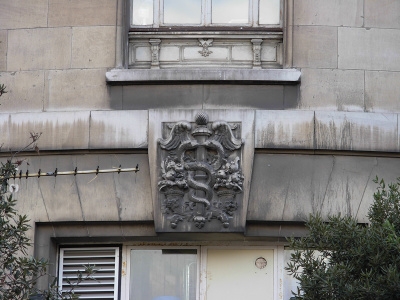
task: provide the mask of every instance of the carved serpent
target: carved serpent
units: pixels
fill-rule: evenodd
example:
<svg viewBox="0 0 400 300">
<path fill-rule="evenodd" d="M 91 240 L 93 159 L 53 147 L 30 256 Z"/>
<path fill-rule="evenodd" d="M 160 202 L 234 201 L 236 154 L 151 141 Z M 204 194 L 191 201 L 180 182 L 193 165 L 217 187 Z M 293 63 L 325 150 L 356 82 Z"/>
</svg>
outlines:
<svg viewBox="0 0 400 300">
<path fill-rule="evenodd" d="M 218 170 L 221 166 L 225 157 L 225 151 L 221 143 L 215 140 L 207 140 L 204 144 L 205 147 L 216 150 L 218 154 L 218 159 L 214 162 L 213 166 L 215 170 Z"/>
<path fill-rule="evenodd" d="M 213 191 L 211 187 L 215 185 L 215 173 L 211 166 L 205 163 L 199 162 L 190 162 L 185 164 L 185 169 L 189 171 L 188 176 L 187 183 L 192 189 L 189 194 L 189 198 L 192 202 L 201 203 L 205 205 L 207 209 L 210 207 L 210 202 L 213 196 Z M 196 171 L 204 171 L 207 175 L 207 182 L 203 183 L 196 181 L 193 177 L 193 173 Z M 200 197 L 195 195 L 195 190 L 200 190 L 206 193 L 206 197 Z"/>
<path fill-rule="evenodd" d="M 183 161 L 183 157 L 186 151 L 188 150 L 197 148 L 199 144 L 198 143 L 196 140 L 188 140 L 181 143 L 181 145 L 177 148 L 176 153 L 176 157 L 180 160 L 178 161 Z"/>
</svg>

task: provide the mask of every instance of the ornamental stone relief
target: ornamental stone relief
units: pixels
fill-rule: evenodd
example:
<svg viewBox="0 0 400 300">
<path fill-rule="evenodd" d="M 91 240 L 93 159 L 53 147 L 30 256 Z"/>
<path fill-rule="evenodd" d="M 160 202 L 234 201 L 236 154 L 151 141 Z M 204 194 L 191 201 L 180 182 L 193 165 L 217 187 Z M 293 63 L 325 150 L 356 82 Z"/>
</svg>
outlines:
<svg viewBox="0 0 400 300">
<path fill-rule="evenodd" d="M 200 112 L 195 117 L 195 122 L 181 121 L 174 123 L 163 123 L 164 138 L 158 139 L 160 162 L 158 179 L 158 201 L 163 215 L 172 229 L 178 229 L 181 223 L 192 223 L 198 230 L 210 226 L 215 227 L 217 222 L 223 228 L 228 228 L 238 209 L 242 207 L 242 200 L 244 176 L 241 169 L 242 146 L 244 142 L 241 138 L 241 124 L 222 121 L 209 122 L 209 116 L 204 112 Z"/>
</svg>

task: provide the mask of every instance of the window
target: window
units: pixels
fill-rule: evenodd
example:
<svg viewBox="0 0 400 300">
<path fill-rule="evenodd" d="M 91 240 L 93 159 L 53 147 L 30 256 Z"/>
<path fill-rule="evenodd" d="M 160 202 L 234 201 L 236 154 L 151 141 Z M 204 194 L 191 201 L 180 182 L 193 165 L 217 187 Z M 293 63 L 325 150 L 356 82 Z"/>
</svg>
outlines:
<svg viewBox="0 0 400 300">
<path fill-rule="evenodd" d="M 202 68 L 206 69 L 215 68 L 268 69 L 278 69 L 283 67 L 283 22 L 284 0 L 130 0 L 130 24 L 128 58 L 128 67 L 134 69 L 161 69 Z"/>
<path fill-rule="evenodd" d="M 75 294 L 80 295 L 80 299 L 111 299 L 118 300 L 119 258 L 119 247 L 97 247 L 95 248 L 60 248 L 59 277 L 59 287 L 61 291 L 69 291 L 74 290 Z M 92 276 L 93 280 L 86 280 L 78 285 L 76 285 L 80 271 L 85 277 L 85 266 L 89 265 L 94 266 L 95 272 Z"/>
<path fill-rule="evenodd" d="M 129 295 L 128 299 L 141 300 L 195 300 L 198 296 L 198 270 L 199 260 L 198 249 L 194 248 L 152 248 L 146 249 L 142 248 L 131 248 L 128 252 Z"/>
<path fill-rule="evenodd" d="M 285 253 L 284 246 L 169 246 L 150 246 L 142 245 L 134 246 L 124 245 L 122 249 L 121 269 L 119 262 L 121 247 L 78 247 L 60 248 L 59 261 L 59 285 L 61 290 L 70 290 L 76 281 L 78 271 L 84 271 L 84 265 L 95 265 L 94 280 L 84 281 L 75 288 L 75 293 L 82 299 L 145 300 L 218 300 L 222 299 L 237 300 L 249 299 L 256 300 L 267 300 L 290 299 L 290 288 L 296 287 L 292 279 L 285 275 L 284 267 L 287 262 L 290 253 Z"/>
<path fill-rule="evenodd" d="M 193 247 L 132 247 L 126 246 L 124 252 L 127 262 L 126 272 L 127 276 L 122 278 L 122 300 L 218 300 L 222 299 L 239 300 L 245 299 L 260 300 L 271 300 L 278 299 L 278 247 L 214 247 L 209 246 Z"/>
<path fill-rule="evenodd" d="M 132 0 L 131 5 L 131 26 L 137 28 L 168 28 L 185 26 L 202 27 L 236 27 L 242 29 L 249 28 L 282 27 L 282 4 L 281 0 Z"/>
</svg>

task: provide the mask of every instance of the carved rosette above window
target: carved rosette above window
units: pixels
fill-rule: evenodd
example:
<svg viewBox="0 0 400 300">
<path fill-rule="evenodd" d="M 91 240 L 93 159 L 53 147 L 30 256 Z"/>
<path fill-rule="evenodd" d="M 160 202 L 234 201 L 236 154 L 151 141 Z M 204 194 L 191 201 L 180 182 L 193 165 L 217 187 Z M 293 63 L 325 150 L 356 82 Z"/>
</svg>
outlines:
<svg viewBox="0 0 400 300">
<path fill-rule="evenodd" d="M 283 44 L 282 32 L 258 33 L 248 33 L 226 32 L 222 33 L 196 32 L 185 32 L 172 34 L 167 32 L 150 33 L 140 32 L 131 32 L 129 36 L 129 68 L 138 69 L 162 68 L 160 69 L 177 68 L 238 68 L 257 69 L 282 68 L 282 42 Z M 159 41 L 156 45 L 154 41 Z"/>
<path fill-rule="evenodd" d="M 195 122 L 181 121 L 174 124 L 166 124 L 165 132 L 168 132 L 167 137 L 158 141 L 161 155 L 161 162 L 158 185 L 159 191 L 159 200 L 162 207 L 162 213 L 166 215 L 169 225 L 173 229 L 177 228 L 180 222 L 190 222 L 200 230 L 211 222 L 217 222 L 224 228 L 229 228 L 231 219 L 235 217 L 235 212 L 241 205 L 241 197 L 244 177 L 241 168 L 241 149 L 244 142 L 240 137 L 240 123 L 230 123 L 223 121 L 209 122 L 207 113 L 201 112 L 196 115 Z"/>
</svg>

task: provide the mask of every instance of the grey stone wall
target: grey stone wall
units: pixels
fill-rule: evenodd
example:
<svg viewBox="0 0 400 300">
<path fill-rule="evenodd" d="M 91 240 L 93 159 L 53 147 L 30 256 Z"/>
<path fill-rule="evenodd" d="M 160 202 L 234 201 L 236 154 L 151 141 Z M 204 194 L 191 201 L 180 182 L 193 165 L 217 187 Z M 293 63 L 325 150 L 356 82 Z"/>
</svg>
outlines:
<svg viewBox="0 0 400 300">
<path fill-rule="evenodd" d="M 254 160 L 247 217 L 247 222 L 304 222 L 311 213 L 320 213 L 325 218 L 330 214 L 341 213 L 355 216 L 362 222 L 367 222 L 366 216 L 368 208 L 372 201 L 376 185 L 371 181 L 377 176 L 389 182 L 396 179 L 400 165 L 399 158 L 326 154 L 313 155 L 296 153 L 290 154 L 271 154 L 256 152 Z M 14 195 L 18 200 L 18 209 L 29 214 L 32 223 L 37 222 L 144 222 L 153 221 L 153 206 L 151 192 L 148 155 L 144 153 L 104 154 L 95 154 L 51 155 L 31 156 L 25 157 L 30 166 L 21 166 L 23 173 L 29 168 L 30 172 L 36 171 L 40 168 L 43 172 L 54 171 L 56 167 L 60 170 L 74 170 L 76 166 L 81 170 L 94 169 L 98 166 L 105 169 L 118 167 L 121 163 L 124 168 L 139 165 L 140 171 L 136 173 L 107 174 L 47 177 L 11 180 L 10 183 L 18 185 L 18 190 Z"/>
<path fill-rule="evenodd" d="M 333 213 L 340 211 L 355 215 L 363 221 L 374 187 L 370 180 L 377 175 L 389 181 L 397 177 L 399 144 L 398 115 L 400 111 L 400 3 L 396 0 L 286 0 L 287 16 L 284 41 L 285 67 L 301 70 L 301 83 L 285 84 L 277 82 L 261 84 L 214 80 L 200 83 L 179 81 L 165 82 L 161 85 L 128 82 L 117 86 L 106 83 L 106 71 L 124 66 L 124 42 L 128 39 L 123 25 L 125 0 L 0 0 L 0 83 L 7 85 L 8 93 L 0 97 L 0 137 L 3 151 L 13 151 L 27 144 L 30 131 L 44 132 L 38 144 L 43 150 L 62 151 L 29 158 L 31 169 L 68 169 L 118 166 L 122 162 L 133 167 L 138 162 L 142 170 L 137 174 L 100 176 L 92 182 L 87 177 L 21 180 L 18 203 L 21 213 L 30 213 L 32 222 L 97 221 L 152 221 L 147 154 L 77 155 L 75 150 L 105 150 L 118 153 L 124 149 L 146 150 L 148 146 L 148 109 L 256 109 L 255 146 L 260 151 L 274 151 L 274 154 L 257 153 L 254 168 L 248 219 L 255 222 L 274 221 L 302 222 L 309 212 Z M 282 154 L 288 151 L 300 150 L 307 155 Z M 338 152 L 328 155 L 330 150 L 351 152 Z"/>
<path fill-rule="evenodd" d="M 380 112 L 399 111 L 398 102 L 400 95 L 399 87 L 395 82 L 399 80 L 400 62 L 400 54 L 398 50 L 400 45 L 400 3 L 395 0 L 295 0 L 293 11 L 293 66 L 302 69 L 301 97 L 299 107 L 301 109 Z"/>
<path fill-rule="evenodd" d="M 0 81 L 7 85 L 9 92 L 2 97 L 1 112 L 27 112 L 127 109 L 142 109 L 140 104 L 128 99 L 134 93 L 139 102 L 171 92 L 160 87 L 155 95 L 152 89 L 125 87 L 126 93 L 121 89 L 110 88 L 104 80 L 107 69 L 122 66 L 124 50 L 120 47 L 124 40 L 123 19 L 124 0 L 86 0 L 62 1 L 56 0 L 14 1 L 0 0 Z M 265 99 L 269 109 L 334 110 L 345 111 L 398 112 L 400 92 L 398 85 L 400 66 L 399 47 L 400 43 L 399 4 L 397 0 L 287 0 L 286 4 L 290 7 L 286 35 L 285 53 L 292 55 L 292 61 L 286 57 L 286 65 L 302 70 L 302 82 L 300 86 L 300 99 L 288 106 L 277 106 L 271 96 Z M 190 98 L 195 91 L 189 90 L 189 94 L 181 92 L 177 96 Z M 222 86 L 216 93 L 226 93 L 226 88 Z M 137 97 L 144 93 L 149 93 L 147 97 Z M 210 98 L 211 104 L 219 101 Z M 172 100 L 171 105 L 176 106 Z"/>
<path fill-rule="evenodd" d="M 7 86 L 8 93 L 1 97 L 1 111 L 18 112 L 65 111 L 95 109 L 105 110 L 110 109 L 110 97 L 105 80 L 105 73 L 108 69 L 116 66 L 116 48 L 117 28 L 121 18 L 120 14 L 123 1 L 115 0 L 76 0 L 70 1 L 48 0 L 27 1 L 21 0 L 12 1 L 0 0 L 0 82 Z"/>
</svg>

